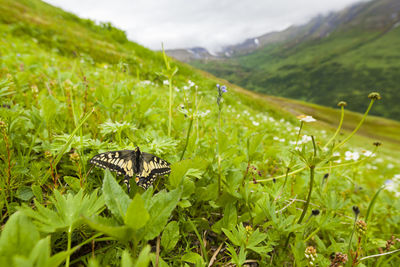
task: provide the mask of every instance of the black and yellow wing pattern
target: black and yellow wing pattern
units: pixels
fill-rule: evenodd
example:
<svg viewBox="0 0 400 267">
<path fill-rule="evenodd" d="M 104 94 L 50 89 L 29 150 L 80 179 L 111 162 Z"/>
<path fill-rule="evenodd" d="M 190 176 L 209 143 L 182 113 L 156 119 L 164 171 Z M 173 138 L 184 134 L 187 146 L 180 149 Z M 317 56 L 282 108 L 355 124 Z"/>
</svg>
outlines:
<svg viewBox="0 0 400 267">
<path fill-rule="evenodd" d="M 147 189 L 154 181 L 159 176 L 171 173 L 170 164 L 166 161 L 156 156 L 145 152 L 141 152 L 137 146 L 134 150 L 129 150 L 111 151 L 99 154 L 93 157 L 89 162 L 104 169 L 108 169 L 111 171 L 115 172 L 119 175 L 124 175 L 125 179 L 124 180 L 128 188 L 128 193 L 130 189 L 129 179 L 135 176 L 135 183 L 145 189 Z"/>
</svg>

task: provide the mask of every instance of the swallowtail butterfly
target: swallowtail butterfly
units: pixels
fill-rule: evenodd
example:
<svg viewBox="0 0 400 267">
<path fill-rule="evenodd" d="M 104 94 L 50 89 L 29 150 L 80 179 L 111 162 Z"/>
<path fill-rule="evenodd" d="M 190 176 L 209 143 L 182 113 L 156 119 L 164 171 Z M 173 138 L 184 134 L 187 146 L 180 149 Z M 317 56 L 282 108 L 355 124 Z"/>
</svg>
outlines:
<svg viewBox="0 0 400 267">
<path fill-rule="evenodd" d="M 131 150 L 111 151 L 99 154 L 93 157 L 89 162 L 104 169 L 108 169 L 115 172 L 119 175 L 124 175 L 125 177 L 124 182 L 127 186 L 129 193 L 130 189 L 129 179 L 135 176 L 135 181 L 137 185 L 145 189 L 147 189 L 153 183 L 157 176 L 159 176 L 170 173 L 170 164 L 164 160 L 158 157 L 148 153 L 140 151 L 139 147 L 136 147 L 135 150 Z"/>
</svg>

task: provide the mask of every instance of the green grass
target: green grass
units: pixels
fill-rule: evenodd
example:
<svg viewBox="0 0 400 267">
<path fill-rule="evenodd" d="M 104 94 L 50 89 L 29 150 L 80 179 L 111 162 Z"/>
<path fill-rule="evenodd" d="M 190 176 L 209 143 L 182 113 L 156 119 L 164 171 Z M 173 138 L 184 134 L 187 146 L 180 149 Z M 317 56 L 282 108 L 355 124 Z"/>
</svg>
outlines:
<svg viewBox="0 0 400 267">
<path fill-rule="evenodd" d="M 377 191 L 389 179 L 393 179 L 396 191 L 399 171 L 397 124 L 389 120 L 370 117 L 356 135 L 340 148 L 333 146 L 323 147 L 333 134 L 340 116 L 335 110 L 275 97 L 262 97 L 188 66 L 168 59 L 171 68 L 166 68 L 163 56 L 125 40 L 120 31 L 104 24 L 99 26 L 38 1 L 1 1 L 0 48 L 0 203 L 1 210 L 0 266 L 149 266 L 192 266 L 242 264 L 255 261 L 261 265 L 284 266 L 307 266 L 311 260 L 303 255 L 310 245 L 317 250 L 314 265 L 329 266 L 331 254 L 341 252 L 361 266 L 398 266 L 397 243 L 386 250 L 386 241 L 399 232 L 400 204 L 395 192 L 389 190 Z M 137 146 L 172 163 L 170 176 L 158 179 L 146 192 L 132 181 L 129 195 L 120 177 L 95 167 L 90 173 L 89 160 L 98 153 L 114 150 L 133 149 Z M 361 118 L 360 114 L 346 112 L 343 132 L 335 138 L 335 144 L 345 139 Z M 361 221 L 368 214 L 368 229 L 364 235 L 360 230 L 353 234 L 354 214 L 351 207 L 355 205 L 359 207 Z M 313 114 L 317 122 L 303 124 L 293 116 L 299 113 Z M 228 92 L 223 94 L 221 107 L 217 105 L 217 83 L 228 85 Z M 359 160 L 346 159 L 346 151 L 360 153 Z M 378 254 L 380 248 L 393 254 L 371 258 L 363 257 Z M 376 149 L 371 143 L 377 140 L 383 142 L 383 146 Z M 373 151 L 375 156 L 364 156 L 363 150 Z M 363 95 L 362 101 L 367 107 L 369 99 Z M 299 148 L 295 149 L 296 140 L 303 140 Z M 172 75 L 175 66 L 179 71 Z M 169 78 L 171 87 L 165 83 Z"/>
</svg>

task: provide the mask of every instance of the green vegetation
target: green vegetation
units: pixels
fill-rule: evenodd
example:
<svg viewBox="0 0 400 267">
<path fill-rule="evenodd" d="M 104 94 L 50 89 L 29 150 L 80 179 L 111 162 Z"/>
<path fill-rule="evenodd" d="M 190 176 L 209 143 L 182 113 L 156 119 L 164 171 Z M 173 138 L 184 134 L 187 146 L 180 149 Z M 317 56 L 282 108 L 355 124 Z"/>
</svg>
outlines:
<svg viewBox="0 0 400 267">
<path fill-rule="evenodd" d="M 400 27 L 390 29 L 376 30 L 361 29 L 352 27 L 351 29 L 341 29 L 332 33 L 327 37 L 295 43 L 291 42 L 266 46 L 247 55 L 242 55 L 219 61 L 199 62 L 192 62 L 194 66 L 208 71 L 219 77 L 223 77 L 233 83 L 258 92 L 312 102 L 322 105 L 334 107 L 338 101 L 345 99 L 351 104 L 350 109 L 355 111 L 362 112 L 364 108 L 363 96 L 374 90 L 378 90 L 385 96 L 382 100 L 383 105 L 375 108 L 372 114 L 400 120 L 400 108 L 397 104 L 400 100 L 399 90 L 400 78 L 400 55 L 398 47 L 400 46 Z"/>
<path fill-rule="evenodd" d="M 228 84 L 225 93 L 220 80 L 125 40 L 123 33 L 109 24 L 96 25 L 37 0 L 25 1 L 0 0 L 0 205 L 1 211 L 0 266 L 170 266 L 241 265 L 254 262 L 275 266 L 327 266 L 347 259 L 347 266 L 398 266 L 400 206 L 398 197 L 400 178 L 397 144 L 399 137 L 388 131 L 373 131 L 373 126 L 382 123 L 380 118 L 367 119 L 356 135 L 344 143 L 361 118 L 359 114 L 345 113 L 319 108 L 326 123 L 300 121 L 281 109 L 283 99 L 259 98 L 252 93 Z M 152 153 L 172 163 L 170 176 L 158 179 L 146 192 L 131 181 L 131 191 L 128 195 L 121 178 L 95 167 L 90 173 L 89 159 L 99 153 L 112 150 L 132 149 L 137 145 L 144 152 Z M 344 114 L 343 128 L 335 132 L 331 125 L 339 125 L 340 114 Z M 384 142 L 383 147 L 374 146 L 371 132 Z M 388 120 L 383 120 L 390 128 L 399 126 Z M 365 95 L 362 99 L 367 107 L 370 100 Z M 380 104 L 371 102 L 372 110 Z M 299 108 L 308 106 L 293 102 Z"/>
</svg>

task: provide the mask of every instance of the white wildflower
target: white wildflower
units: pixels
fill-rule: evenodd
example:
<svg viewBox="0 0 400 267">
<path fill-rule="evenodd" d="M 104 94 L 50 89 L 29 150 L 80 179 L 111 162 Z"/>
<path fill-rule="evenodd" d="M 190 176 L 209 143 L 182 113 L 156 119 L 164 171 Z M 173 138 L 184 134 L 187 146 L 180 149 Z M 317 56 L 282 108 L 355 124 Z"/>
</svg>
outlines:
<svg viewBox="0 0 400 267">
<path fill-rule="evenodd" d="M 312 139 L 312 137 L 307 135 L 303 135 L 301 140 L 300 141 L 301 144 L 303 144 L 311 141 Z"/>
<path fill-rule="evenodd" d="M 169 85 L 169 80 L 164 80 L 163 83 L 165 85 Z"/>
<path fill-rule="evenodd" d="M 364 156 L 368 157 L 372 156 L 370 157 L 374 157 L 376 155 L 370 151 L 366 150 L 363 150 L 362 153 Z"/>
<path fill-rule="evenodd" d="M 252 121 L 252 124 L 255 126 L 259 126 L 260 124 L 260 123 L 256 121 Z"/>
<path fill-rule="evenodd" d="M 346 151 L 345 154 L 345 160 L 352 160 L 356 161 L 358 160 L 360 156 L 358 152 L 356 152 Z"/>
<path fill-rule="evenodd" d="M 297 119 L 301 120 L 299 121 L 308 122 L 314 122 L 317 120 L 315 119 L 311 116 L 305 115 L 300 115 L 296 117 L 298 118 Z"/>
</svg>

